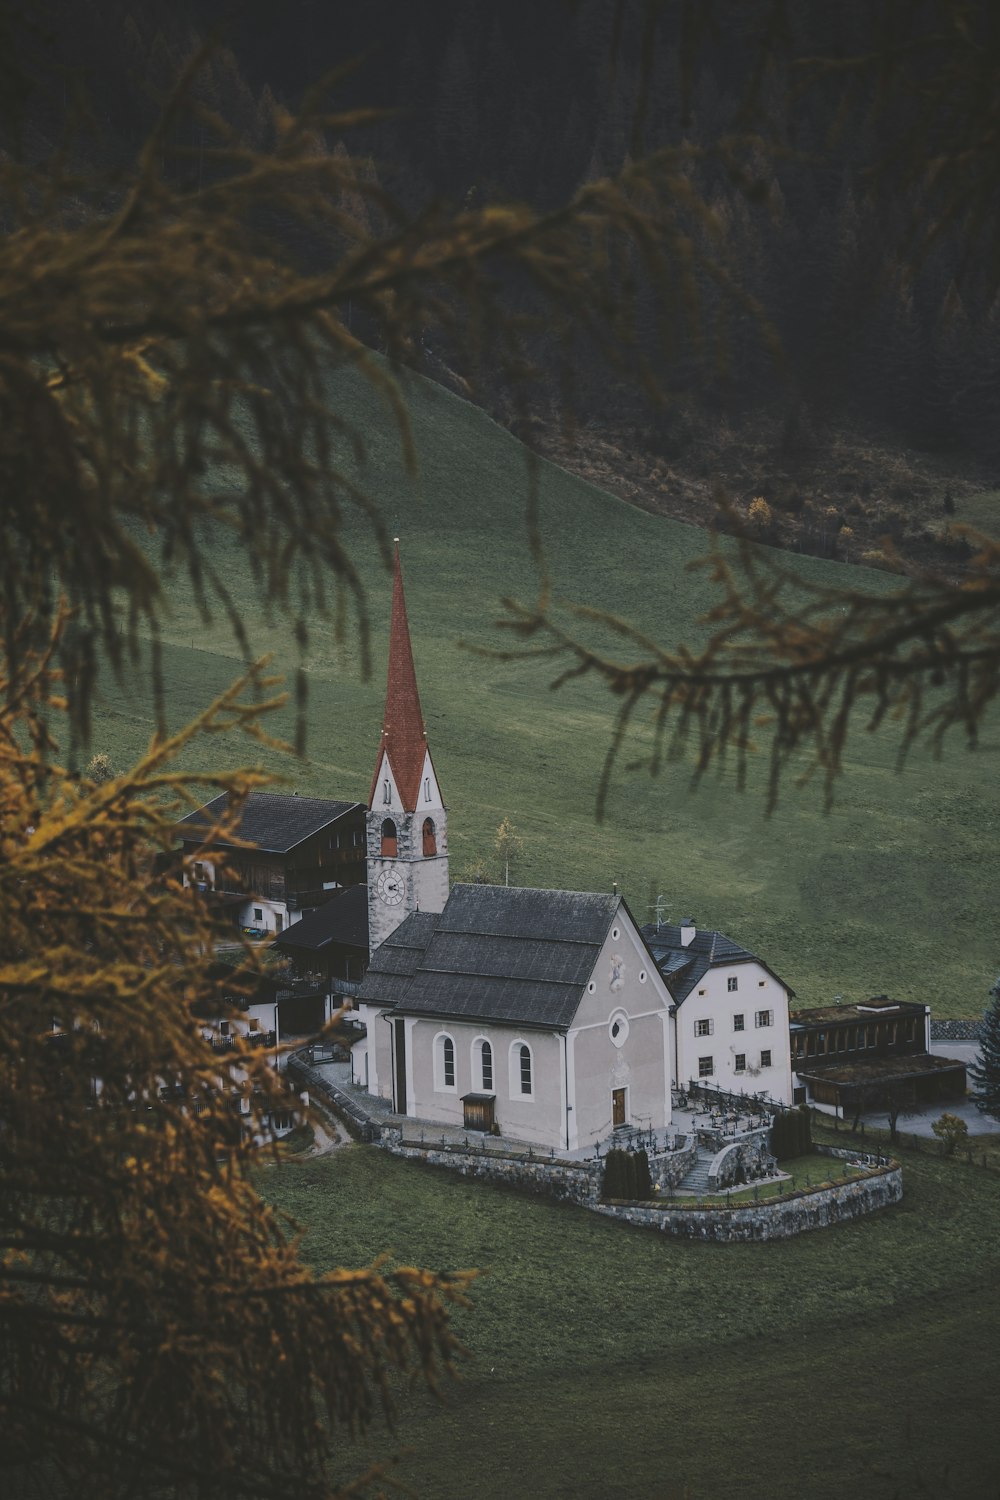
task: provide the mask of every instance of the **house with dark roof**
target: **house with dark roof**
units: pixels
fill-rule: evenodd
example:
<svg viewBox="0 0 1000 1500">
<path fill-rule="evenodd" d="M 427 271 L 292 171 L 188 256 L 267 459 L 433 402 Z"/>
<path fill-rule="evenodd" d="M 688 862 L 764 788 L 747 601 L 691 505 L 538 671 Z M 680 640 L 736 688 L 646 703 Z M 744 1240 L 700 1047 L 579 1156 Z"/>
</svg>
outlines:
<svg viewBox="0 0 1000 1500">
<path fill-rule="evenodd" d="M 569 1151 L 595 1143 L 621 1125 L 661 1128 L 669 1124 L 671 1107 L 670 995 L 637 925 L 620 895 L 458 884 L 440 912 L 412 911 L 375 950 L 358 995 L 358 1010 L 367 1035 L 353 1047 L 354 1080 L 391 1102 L 397 1114 L 473 1129 L 500 1128 L 506 1136 Z"/>
<path fill-rule="evenodd" d="M 333 892 L 329 899 L 286 929 L 275 939 L 274 946 L 290 959 L 297 974 L 321 980 L 328 990 L 343 996 L 353 995 L 367 968 L 369 954 L 368 889 L 362 883 Z"/>
<path fill-rule="evenodd" d="M 672 1051 L 675 1066 L 674 1081 L 681 1090 L 698 1083 L 730 1093 L 761 1094 L 787 1105 L 794 1100 L 789 1048 L 789 1002 L 794 993 L 759 957 L 718 931 L 698 928 L 692 918 L 677 924 L 657 923 L 644 926 L 642 933 L 671 997 Z"/>
<path fill-rule="evenodd" d="M 343 888 L 364 883 L 366 874 L 366 809 L 361 803 L 258 791 L 250 793 L 235 816 L 230 817 L 228 795 L 220 795 L 179 822 L 175 831 L 183 843 L 185 879 L 194 882 L 239 928 L 260 934 L 282 932 Z"/>
</svg>

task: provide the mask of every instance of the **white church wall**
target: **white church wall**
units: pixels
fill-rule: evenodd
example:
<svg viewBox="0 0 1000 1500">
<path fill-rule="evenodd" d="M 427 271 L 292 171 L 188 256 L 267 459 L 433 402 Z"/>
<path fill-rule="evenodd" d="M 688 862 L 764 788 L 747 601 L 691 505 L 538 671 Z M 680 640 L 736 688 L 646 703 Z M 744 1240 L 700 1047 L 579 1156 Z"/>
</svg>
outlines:
<svg viewBox="0 0 1000 1500">
<path fill-rule="evenodd" d="M 629 916 L 623 909 L 610 930 L 598 958 L 566 1041 L 570 1094 L 570 1150 L 606 1139 L 613 1126 L 616 1090 L 624 1112 L 624 1123 L 659 1129 L 670 1123 L 670 996 Z"/>
</svg>

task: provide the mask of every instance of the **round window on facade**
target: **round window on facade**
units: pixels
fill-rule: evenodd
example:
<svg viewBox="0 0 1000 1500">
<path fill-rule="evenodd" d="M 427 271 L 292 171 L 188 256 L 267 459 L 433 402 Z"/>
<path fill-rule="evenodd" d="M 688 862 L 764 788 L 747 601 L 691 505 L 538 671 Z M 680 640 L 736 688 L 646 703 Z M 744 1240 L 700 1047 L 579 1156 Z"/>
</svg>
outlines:
<svg viewBox="0 0 1000 1500">
<path fill-rule="evenodd" d="M 612 929 L 612 940 L 617 941 L 620 937 L 620 929 L 616 927 Z"/>
<path fill-rule="evenodd" d="M 594 981 L 588 982 L 588 993 L 593 994 L 596 990 L 596 985 Z"/>
<path fill-rule="evenodd" d="M 639 982 L 644 984 L 647 979 L 647 975 L 645 970 L 641 970 L 639 976 Z"/>
<path fill-rule="evenodd" d="M 616 1047 L 622 1047 L 629 1036 L 629 1024 L 627 1016 L 622 1012 L 616 1012 L 612 1017 L 609 1023 L 609 1038 Z"/>
</svg>

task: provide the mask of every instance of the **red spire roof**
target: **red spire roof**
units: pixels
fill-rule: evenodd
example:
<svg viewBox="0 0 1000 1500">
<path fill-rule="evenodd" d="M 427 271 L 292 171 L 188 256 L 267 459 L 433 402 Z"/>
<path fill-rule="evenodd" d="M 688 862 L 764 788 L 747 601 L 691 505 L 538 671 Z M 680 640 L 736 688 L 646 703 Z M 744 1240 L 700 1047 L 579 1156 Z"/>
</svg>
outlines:
<svg viewBox="0 0 1000 1500">
<path fill-rule="evenodd" d="M 397 540 L 395 554 L 387 686 L 381 743 L 370 794 L 369 808 L 374 804 L 383 751 L 387 754 L 398 790 L 407 811 L 415 811 L 427 746 L 410 640 Z"/>
</svg>

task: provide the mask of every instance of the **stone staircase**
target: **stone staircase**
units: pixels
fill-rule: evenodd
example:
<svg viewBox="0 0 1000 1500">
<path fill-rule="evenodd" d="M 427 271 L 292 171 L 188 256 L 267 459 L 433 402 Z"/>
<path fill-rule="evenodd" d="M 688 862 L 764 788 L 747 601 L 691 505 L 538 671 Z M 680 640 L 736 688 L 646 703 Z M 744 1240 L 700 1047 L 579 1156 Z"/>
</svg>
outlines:
<svg viewBox="0 0 1000 1500">
<path fill-rule="evenodd" d="M 709 1170 L 715 1154 L 706 1148 L 699 1147 L 695 1163 L 679 1185 L 679 1191 L 701 1195 L 705 1195 L 710 1191 L 709 1178 Z"/>
</svg>

